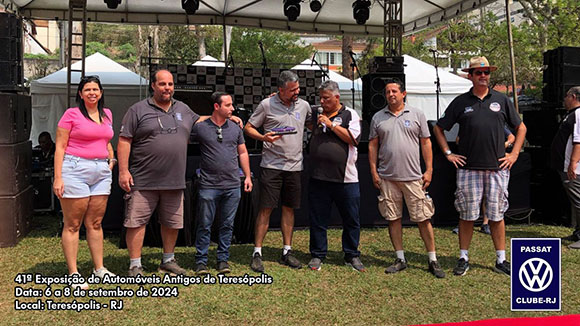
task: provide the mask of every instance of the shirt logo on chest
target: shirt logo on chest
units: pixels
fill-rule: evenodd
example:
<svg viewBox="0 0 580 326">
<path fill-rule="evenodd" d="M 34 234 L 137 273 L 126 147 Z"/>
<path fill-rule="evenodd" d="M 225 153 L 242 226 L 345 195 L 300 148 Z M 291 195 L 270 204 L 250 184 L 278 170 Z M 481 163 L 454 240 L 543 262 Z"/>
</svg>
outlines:
<svg viewBox="0 0 580 326">
<path fill-rule="evenodd" d="M 337 117 L 332 121 L 334 122 L 338 125 L 341 125 L 342 123 L 343 122 L 341 117 Z"/>
<path fill-rule="evenodd" d="M 470 106 L 466 107 L 465 106 L 464 113 L 466 114 L 474 111 L 472 107 Z"/>
<path fill-rule="evenodd" d="M 492 110 L 494 112 L 499 112 L 501 108 L 501 105 L 499 103 L 495 102 L 494 102 L 489 105 L 490 110 Z"/>
<path fill-rule="evenodd" d="M 300 121 L 301 117 L 300 112 L 295 112 L 295 116 L 294 114 L 296 120 L 299 121 Z"/>
<path fill-rule="evenodd" d="M 410 128 L 411 126 L 411 121 L 409 120 L 404 120 L 404 123 L 405 127 Z"/>
<path fill-rule="evenodd" d="M 178 113 L 175 113 L 175 116 L 178 121 L 182 121 L 182 114 L 180 112 L 176 112 Z"/>
</svg>

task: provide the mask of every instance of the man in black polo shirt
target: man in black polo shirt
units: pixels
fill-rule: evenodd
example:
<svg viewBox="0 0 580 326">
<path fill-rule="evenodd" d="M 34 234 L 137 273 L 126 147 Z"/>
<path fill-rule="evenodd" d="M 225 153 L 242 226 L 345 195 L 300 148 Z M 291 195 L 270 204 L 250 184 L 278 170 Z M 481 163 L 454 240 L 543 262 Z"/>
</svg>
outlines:
<svg viewBox="0 0 580 326">
<path fill-rule="evenodd" d="M 312 258 L 308 265 L 311 270 L 320 270 L 323 261 L 327 254 L 327 233 L 328 223 L 331 217 L 332 203 L 336 204 L 342 219 L 343 226 L 342 243 L 345 263 L 357 271 L 364 272 L 365 268 L 360 259 L 360 253 L 358 249 L 360 234 L 360 220 L 359 216 L 360 200 L 360 191 L 356 166 L 358 141 L 360 137 L 360 119 L 357 112 L 340 104 L 339 88 L 337 83 L 329 80 L 322 83 L 319 88 L 321 105 L 323 109 L 322 113 L 313 112 L 313 116 L 317 114 L 317 124 L 313 129 L 310 145 L 310 177 L 308 194 L 309 202 L 310 240 L 310 250 Z"/>
<path fill-rule="evenodd" d="M 526 128 L 509 99 L 504 95 L 489 87 L 490 73 L 498 68 L 490 65 L 485 57 L 475 57 L 470 60 L 470 66 L 464 70 L 473 84 L 472 89 L 454 99 L 434 128 L 434 133 L 441 148 L 448 160 L 457 167 L 457 188 L 455 194 L 455 206 L 460 215 L 459 228 L 460 257 L 453 271 L 455 275 L 464 275 L 469 268 L 468 249 L 472 238 L 474 221 L 479 218 L 482 199 L 486 208 L 497 258 L 494 271 L 510 275 L 510 266 L 505 257 L 505 226 L 503 218 L 508 206 L 508 193 L 509 171 L 517 159 L 525 138 Z M 458 154 L 451 153 L 442 130 L 450 130 L 455 123 L 460 124 L 459 135 Z M 504 143 L 504 123 L 516 131 L 516 139 L 511 153 L 506 153 Z"/>
<path fill-rule="evenodd" d="M 562 239 L 576 242 L 568 246 L 573 249 L 580 249 L 580 179 L 578 176 L 580 173 L 580 166 L 578 163 L 580 160 L 580 112 L 580 86 L 570 88 L 564 99 L 564 106 L 568 113 L 566 117 L 562 122 L 557 133 L 554 138 L 551 147 L 551 159 L 552 167 L 559 173 L 571 204 L 571 216 L 572 224 L 575 228 L 573 234 Z"/>
</svg>

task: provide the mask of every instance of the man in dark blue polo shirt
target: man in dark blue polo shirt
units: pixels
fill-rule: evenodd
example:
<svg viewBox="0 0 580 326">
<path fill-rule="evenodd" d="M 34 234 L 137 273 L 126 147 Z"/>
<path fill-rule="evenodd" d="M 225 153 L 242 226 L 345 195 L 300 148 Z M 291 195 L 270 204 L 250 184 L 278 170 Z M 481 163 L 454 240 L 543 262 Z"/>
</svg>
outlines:
<svg viewBox="0 0 580 326">
<path fill-rule="evenodd" d="M 475 57 L 470 60 L 470 66 L 464 70 L 473 84 L 471 90 L 454 99 L 434 128 L 434 133 L 441 148 L 448 160 L 457 167 L 457 189 L 455 193 L 455 206 L 460 215 L 459 228 L 460 257 L 453 271 L 455 275 L 464 275 L 469 268 L 468 250 L 473 234 L 473 225 L 480 215 L 480 207 L 483 200 L 488 217 L 497 258 L 494 271 L 510 275 L 510 266 L 505 257 L 505 226 L 503 218 L 508 206 L 508 193 L 509 171 L 518 158 L 526 133 L 526 128 L 509 99 L 504 95 L 490 88 L 489 84 L 491 72 L 497 70 L 496 66 L 490 66 L 485 57 Z M 455 123 L 460 124 L 459 135 L 458 154 L 453 154 L 449 148 L 442 130 L 450 130 Z M 505 123 L 516 131 L 516 139 L 511 153 L 505 153 L 504 130 Z"/>
<path fill-rule="evenodd" d="M 252 185 L 248 152 L 244 143 L 243 132 L 235 123 L 229 120 L 233 111 L 232 99 L 230 95 L 222 92 L 216 92 L 211 95 L 214 103 L 214 110 L 210 118 L 193 126 L 190 139 L 199 141 L 201 152 L 198 210 L 196 240 L 196 264 L 195 271 L 197 275 L 210 273 L 207 267 L 211 227 L 217 212 L 219 212 L 218 228 L 217 271 L 222 274 L 229 273 L 230 269 L 228 262 L 235 216 L 241 196 L 239 166 L 241 166 L 245 177 L 244 182 L 244 191 L 248 192 L 252 190 Z"/>
</svg>

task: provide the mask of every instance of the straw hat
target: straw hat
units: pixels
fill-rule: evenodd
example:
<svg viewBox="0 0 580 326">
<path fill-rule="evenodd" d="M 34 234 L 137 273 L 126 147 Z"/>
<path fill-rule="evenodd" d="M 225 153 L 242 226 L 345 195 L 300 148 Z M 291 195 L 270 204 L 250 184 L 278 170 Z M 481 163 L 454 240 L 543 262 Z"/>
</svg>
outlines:
<svg viewBox="0 0 580 326">
<path fill-rule="evenodd" d="M 481 57 L 473 57 L 470 59 L 470 63 L 468 68 L 461 69 L 463 70 L 461 71 L 468 72 L 472 69 L 481 68 L 489 68 L 491 72 L 492 71 L 498 70 L 496 66 L 490 66 L 488 60 L 483 56 Z"/>
</svg>

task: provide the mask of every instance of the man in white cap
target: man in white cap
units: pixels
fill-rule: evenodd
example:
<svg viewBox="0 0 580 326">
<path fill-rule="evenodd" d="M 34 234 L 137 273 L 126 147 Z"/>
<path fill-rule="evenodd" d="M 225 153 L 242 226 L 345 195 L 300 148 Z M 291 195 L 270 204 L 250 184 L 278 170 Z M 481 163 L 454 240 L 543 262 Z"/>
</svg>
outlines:
<svg viewBox="0 0 580 326">
<path fill-rule="evenodd" d="M 468 250 L 472 238 L 474 221 L 479 218 L 481 203 L 485 205 L 497 258 L 494 270 L 499 273 L 510 275 L 510 265 L 505 256 L 505 226 L 503 218 L 508 206 L 508 194 L 509 172 L 519 155 L 526 133 L 526 128 L 508 97 L 490 88 L 490 74 L 498 68 L 490 65 L 485 57 L 475 57 L 470 60 L 470 67 L 462 70 L 467 73 L 474 86 L 467 92 L 454 99 L 434 128 L 435 137 L 448 160 L 457 167 L 457 188 L 455 194 L 455 206 L 460 215 L 459 228 L 460 257 L 453 271 L 455 275 L 464 275 L 469 268 Z M 450 130 L 455 123 L 460 124 L 458 154 L 450 152 L 443 130 Z M 505 153 L 504 128 L 505 123 L 516 131 L 516 139 L 511 153 Z"/>
</svg>

